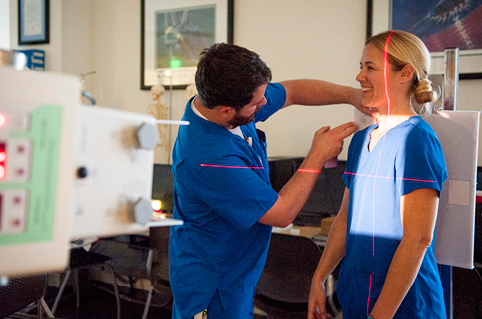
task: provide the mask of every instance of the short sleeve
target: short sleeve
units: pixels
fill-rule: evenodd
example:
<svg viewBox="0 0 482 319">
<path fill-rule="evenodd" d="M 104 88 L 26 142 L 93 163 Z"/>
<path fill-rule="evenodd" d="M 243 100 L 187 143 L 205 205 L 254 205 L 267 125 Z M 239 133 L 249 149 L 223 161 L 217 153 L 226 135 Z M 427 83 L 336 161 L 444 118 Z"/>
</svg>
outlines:
<svg viewBox="0 0 482 319">
<path fill-rule="evenodd" d="M 405 147 L 401 148 L 397 157 L 396 163 L 397 179 L 401 196 L 405 195 L 417 189 L 434 189 L 441 193 L 443 182 L 447 179 L 447 174 L 445 160 L 442 148 L 435 133 L 429 131 L 416 129 L 412 131 L 407 138 Z"/>
<path fill-rule="evenodd" d="M 277 83 L 269 83 L 265 93 L 265 97 L 267 102 L 255 116 L 255 122 L 264 121 L 272 115 L 283 107 L 286 101 L 286 90 L 281 84 Z"/>
<path fill-rule="evenodd" d="M 343 175 L 343 180 L 346 187 L 350 189 L 351 184 L 352 180 L 355 175 L 356 171 L 355 167 L 358 162 L 361 155 L 361 151 L 363 146 L 363 143 L 368 131 L 367 129 L 362 130 L 362 131 L 355 133 L 350 143 L 348 151 L 347 162 L 345 172 Z"/>
<path fill-rule="evenodd" d="M 254 171 L 258 169 L 264 169 L 261 167 L 248 167 L 242 158 L 235 156 L 226 156 L 216 160 L 215 162 L 200 167 L 196 180 L 199 186 L 194 188 L 200 197 L 210 208 L 237 228 L 243 230 L 247 229 L 253 225 L 274 205 L 278 198 L 277 192 Z"/>
</svg>

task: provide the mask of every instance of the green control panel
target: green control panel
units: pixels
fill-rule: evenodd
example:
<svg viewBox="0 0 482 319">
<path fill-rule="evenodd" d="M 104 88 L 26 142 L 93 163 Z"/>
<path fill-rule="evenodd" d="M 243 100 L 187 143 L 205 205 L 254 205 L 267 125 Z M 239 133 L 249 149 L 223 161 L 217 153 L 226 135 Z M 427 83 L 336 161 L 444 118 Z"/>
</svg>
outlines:
<svg viewBox="0 0 482 319">
<path fill-rule="evenodd" d="M 24 114 L 18 109 L 14 111 L 0 112 L 0 175 L 0 246 L 16 244 L 50 241 L 53 237 L 56 199 L 58 168 L 62 119 L 62 107 L 53 105 L 41 105 Z"/>
</svg>

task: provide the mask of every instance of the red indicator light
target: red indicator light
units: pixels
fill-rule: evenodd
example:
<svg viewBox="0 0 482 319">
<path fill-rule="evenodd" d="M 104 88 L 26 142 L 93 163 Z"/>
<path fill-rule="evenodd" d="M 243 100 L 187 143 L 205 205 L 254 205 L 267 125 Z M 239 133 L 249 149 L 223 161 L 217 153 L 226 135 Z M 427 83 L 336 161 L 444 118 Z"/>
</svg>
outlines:
<svg viewBox="0 0 482 319">
<path fill-rule="evenodd" d="M 21 223 L 20 219 L 16 219 L 12 220 L 12 226 L 17 227 L 18 227 L 22 224 Z"/>
<path fill-rule="evenodd" d="M 6 122 L 6 117 L 5 115 L 0 113 L 0 127 L 4 126 L 4 125 Z"/>
<path fill-rule="evenodd" d="M 5 162 L 6 158 L 6 153 L 4 151 L 0 151 L 0 162 Z"/>
</svg>

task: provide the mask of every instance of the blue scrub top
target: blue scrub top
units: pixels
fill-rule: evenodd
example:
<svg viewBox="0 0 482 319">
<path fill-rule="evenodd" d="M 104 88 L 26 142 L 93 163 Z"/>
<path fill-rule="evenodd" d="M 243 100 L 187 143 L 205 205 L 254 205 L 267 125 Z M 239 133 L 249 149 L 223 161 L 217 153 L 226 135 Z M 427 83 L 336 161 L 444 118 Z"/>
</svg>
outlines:
<svg viewBox="0 0 482 319">
<path fill-rule="evenodd" d="M 343 179 L 350 192 L 347 227 L 346 254 L 343 260 L 337 287 L 337 293 L 346 318 L 367 318 L 367 314 L 371 311 L 380 293 L 394 254 L 403 236 L 403 230 L 400 213 L 400 198 L 414 190 L 426 188 L 435 189 L 440 193 L 447 174 L 443 151 L 436 135 L 429 125 L 420 116 L 415 116 L 393 128 L 382 137 L 371 152 L 367 151 L 371 132 L 377 125 L 372 126 L 355 134 L 349 148 L 347 166 Z M 446 318 L 442 288 L 437 266 L 434 256 L 432 242 L 425 255 L 418 275 L 398 310 L 394 318 Z"/>
<path fill-rule="evenodd" d="M 265 95 L 267 102 L 256 115 L 254 122 L 240 127 L 245 138 L 252 138 L 252 146 L 248 145 L 246 140 L 232 133 L 225 128 L 201 118 L 191 110 L 191 100 L 187 104 L 183 120 L 189 121 L 190 125 L 180 127 L 173 152 L 174 200 L 175 207 L 173 217 L 184 221 L 184 225 L 171 227 L 169 254 L 171 287 L 177 307 L 183 316 L 190 317 L 205 309 L 218 288 L 224 309 L 233 309 L 237 303 L 251 303 L 255 288 L 265 263 L 271 231 L 271 227 L 257 222 L 277 201 L 279 195 L 270 186 L 268 166 L 264 133 L 256 129 L 255 122 L 264 121 L 281 108 L 286 100 L 286 92 L 281 84 L 268 84 Z"/>
</svg>

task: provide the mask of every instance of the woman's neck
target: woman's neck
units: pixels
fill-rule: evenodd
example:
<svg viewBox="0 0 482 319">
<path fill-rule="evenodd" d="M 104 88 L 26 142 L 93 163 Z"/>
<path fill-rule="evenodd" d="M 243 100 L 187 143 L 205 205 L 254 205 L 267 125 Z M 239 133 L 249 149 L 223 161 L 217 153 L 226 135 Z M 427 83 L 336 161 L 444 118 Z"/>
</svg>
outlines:
<svg viewBox="0 0 482 319">
<path fill-rule="evenodd" d="M 405 121 L 409 118 L 417 115 L 413 109 L 409 101 L 407 101 L 404 103 L 396 105 L 396 107 L 392 107 L 388 111 L 388 107 L 383 109 L 379 109 L 379 113 L 377 117 L 377 120 L 379 124 L 377 130 L 385 132 Z"/>
<path fill-rule="evenodd" d="M 404 122 L 410 118 L 417 115 L 414 111 L 409 103 L 403 107 L 398 107 L 394 109 L 390 112 L 386 109 L 379 110 L 380 112 L 377 117 L 378 127 L 371 132 L 369 150 L 371 151 L 375 146 L 380 138 L 384 135 L 391 129 Z"/>
</svg>

